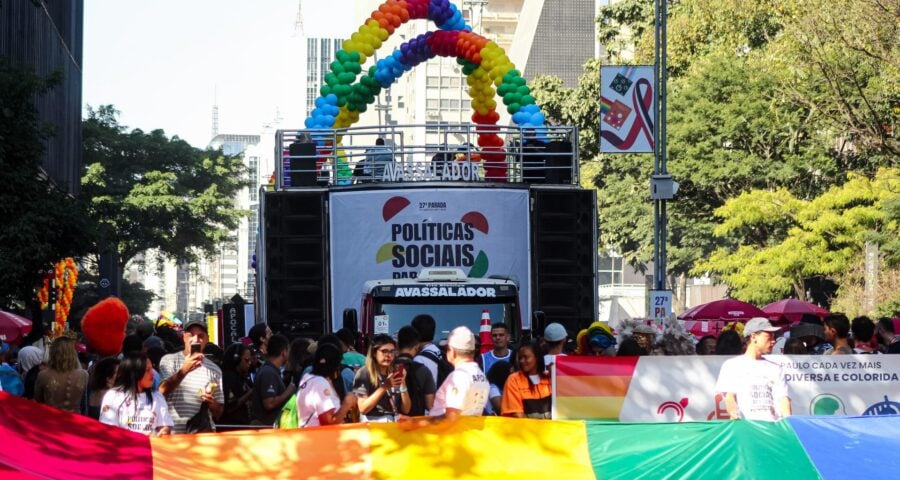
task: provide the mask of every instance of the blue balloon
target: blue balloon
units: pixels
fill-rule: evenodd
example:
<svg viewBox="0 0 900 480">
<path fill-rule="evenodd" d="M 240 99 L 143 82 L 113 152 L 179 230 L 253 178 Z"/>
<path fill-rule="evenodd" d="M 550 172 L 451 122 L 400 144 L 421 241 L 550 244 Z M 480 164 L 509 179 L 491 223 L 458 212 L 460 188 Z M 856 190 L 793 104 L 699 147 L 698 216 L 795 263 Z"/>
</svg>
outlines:
<svg viewBox="0 0 900 480">
<path fill-rule="evenodd" d="M 313 118 L 311 117 L 310 117 L 306 119 L 304 123 L 307 129 L 308 128 L 314 128 L 315 126 L 315 122 Z"/>
<path fill-rule="evenodd" d="M 326 102 L 325 98 L 323 97 L 318 97 L 315 101 L 315 105 L 320 108 L 325 106 Z"/>
<path fill-rule="evenodd" d="M 322 126 L 329 127 L 333 126 L 333 125 L 335 121 L 335 117 L 331 115 L 325 115 L 321 118 L 323 118 L 324 125 Z"/>
<path fill-rule="evenodd" d="M 337 105 L 338 101 L 338 97 L 335 94 L 331 93 L 326 98 L 327 103 L 333 105 Z"/>
</svg>

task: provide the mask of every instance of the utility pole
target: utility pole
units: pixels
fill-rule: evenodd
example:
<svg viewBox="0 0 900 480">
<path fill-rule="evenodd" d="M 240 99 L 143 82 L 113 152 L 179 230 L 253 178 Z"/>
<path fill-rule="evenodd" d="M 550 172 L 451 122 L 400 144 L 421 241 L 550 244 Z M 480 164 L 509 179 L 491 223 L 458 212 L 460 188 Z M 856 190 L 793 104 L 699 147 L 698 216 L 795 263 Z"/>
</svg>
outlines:
<svg viewBox="0 0 900 480">
<path fill-rule="evenodd" d="M 654 68 L 657 96 L 654 115 L 656 122 L 654 134 L 654 170 L 651 182 L 651 197 L 654 202 L 654 289 L 666 291 L 667 265 L 666 243 L 667 239 L 667 201 L 673 199 L 678 186 L 667 172 L 666 157 L 666 146 L 667 58 L 666 30 L 667 26 L 667 0 L 655 0 L 655 61 Z"/>
</svg>

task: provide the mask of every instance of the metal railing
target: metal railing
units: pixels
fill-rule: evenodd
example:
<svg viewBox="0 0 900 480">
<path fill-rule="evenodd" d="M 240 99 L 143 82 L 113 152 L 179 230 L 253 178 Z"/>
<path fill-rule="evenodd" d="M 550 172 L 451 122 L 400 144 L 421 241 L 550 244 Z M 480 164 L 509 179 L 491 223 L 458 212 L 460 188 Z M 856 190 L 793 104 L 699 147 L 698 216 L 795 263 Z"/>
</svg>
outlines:
<svg viewBox="0 0 900 480">
<path fill-rule="evenodd" d="M 447 182 L 544 183 L 566 185 L 577 184 L 579 179 L 578 165 L 577 128 L 570 126 L 553 126 L 540 128 L 441 123 L 435 124 L 401 125 L 336 129 L 280 130 L 276 134 L 276 173 L 275 188 L 279 190 L 299 188 L 341 186 L 360 184 L 409 182 Z M 504 140 L 500 147 L 478 147 L 480 134 L 494 133 Z M 384 145 L 375 145 L 382 138 Z"/>
</svg>

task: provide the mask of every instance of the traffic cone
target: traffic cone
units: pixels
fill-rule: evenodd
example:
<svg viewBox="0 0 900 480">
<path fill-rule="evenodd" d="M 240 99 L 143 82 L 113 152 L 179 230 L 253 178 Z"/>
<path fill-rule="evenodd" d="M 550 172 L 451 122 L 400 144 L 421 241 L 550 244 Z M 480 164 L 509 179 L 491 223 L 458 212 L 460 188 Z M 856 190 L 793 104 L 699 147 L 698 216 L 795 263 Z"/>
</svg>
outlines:
<svg viewBox="0 0 900 480">
<path fill-rule="evenodd" d="M 493 348 L 491 337 L 491 321 L 489 311 L 485 308 L 482 313 L 480 328 L 481 354 L 491 351 Z"/>
</svg>

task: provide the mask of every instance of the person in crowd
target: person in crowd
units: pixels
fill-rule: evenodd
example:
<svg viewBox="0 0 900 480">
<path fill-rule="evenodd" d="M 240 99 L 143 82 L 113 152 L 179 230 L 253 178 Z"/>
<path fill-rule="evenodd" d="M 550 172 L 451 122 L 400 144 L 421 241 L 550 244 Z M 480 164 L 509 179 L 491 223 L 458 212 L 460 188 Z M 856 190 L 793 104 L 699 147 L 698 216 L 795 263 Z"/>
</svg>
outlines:
<svg viewBox="0 0 900 480">
<path fill-rule="evenodd" d="M 204 356 L 211 361 L 221 368 L 224 355 L 224 352 L 221 347 L 213 343 L 207 343 L 203 350 Z"/>
<path fill-rule="evenodd" d="M 495 362 L 502 361 L 513 362 L 512 355 L 512 351 L 509 347 L 510 340 L 509 327 L 504 323 L 498 322 L 491 325 L 491 338 L 493 346 L 492 350 L 481 354 L 482 365 L 483 371 L 488 372 Z"/>
<path fill-rule="evenodd" d="M 715 354 L 718 355 L 740 355 L 743 351 L 743 343 L 740 336 L 736 330 L 726 330 L 721 333 L 718 338 L 716 343 Z"/>
<path fill-rule="evenodd" d="M 408 416 L 424 416 L 433 406 L 436 387 L 430 374 L 424 366 L 413 361 L 420 345 L 418 333 L 412 326 L 405 326 L 400 328 L 397 335 L 399 353 L 395 361 L 396 365 L 403 365 L 406 371 L 407 379 L 406 384 L 409 391 L 411 405 Z"/>
<path fill-rule="evenodd" d="M 701 337 L 696 346 L 696 351 L 697 355 L 714 355 L 717 344 L 717 338 L 713 335 L 706 335 Z"/>
<path fill-rule="evenodd" d="M 17 367 L 23 380 L 24 391 L 23 398 L 34 399 L 34 387 L 38 374 L 46 367 L 43 363 L 43 353 L 39 348 L 32 346 L 25 346 L 20 349 L 17 358 Z"/>
<path fill-rule="evenodd" d="M 173 433 L 185 433 L 187 422 L 200 411 L 202 405 L 206 403 L 210 416 L 210 424 L 214 427 L 215 420 L 221 417 L 224 410 L 224 395 L 222 385 L 222 371 L 215 363 L 205 358 L 202 352 L 208 341 L 208 332 L 206 324 L 203 320 L 198 319 L 189 321 L 185 324 L 181 340 L 183 351 L 165 355 L 160 362 L 160 372 L 163 379 L 159 386 L 159 392 L 164 395 L 174 424 Z"/>
<path fill-rule="evenodd" d="M 311 369 L 312 359 L 316 348 L 310 348 L 316 343 L 308 338 L 301 337 L 293 340 L 290 344 L 288 358 L 286 365 L 283 372 L 283 380 L 285 384 L 292 383 L 298 385 L 304 373 Z"/>
<path fill-rule="evenodd" d="M 253 367 L 254 372 L 258 368 L 265 362 L 268 348 L 268 343 L 273 334 L 271 329 L 264 323 L 257 323 L 248 331 L 248 336 L 252 344 L 252 350 L 255 363 Z"/>
<path fill-rule="evenodd" d="M 833 348 L 832 344 L 826 341 L 823 322 L 821 318 L 812 314 L 803 314 L 799 323 L 790 327 L 790 336 L 793 338 L 799 338 L 804 341 L 809 354 L 820 355 L 825 353 Z"/>
<path fill-rule="evenodd" d="M 340 369 L 340 376 L 343 382 L 339 382 L 336 386 L 338 396 L 342 398 L 346 392 L 352 392 L 356 375 L 360 368 L 355 368 L 342 363 Z M 332 334 L 326 334 L 319 338 L 317 342 L 317 347 L 328 344 L 336 346 L 341 351 L 343 351 L 342 343 L 336 335 Z M 304 374 L 311 372 L 311 365 L 304 369 Z"/>
<path fill-rule="evenodd" d="M 346 328 L 340 328 L 335 334 L 341 342 L 342 359 L 341 364 L 350 367 L 355 371 L 362 367 L 365 363 L 366 357 L 355 350 L 356 340 L 356 335 L 350 330 Z"/>
<path fill-rule="evenodd" d="M 716 385 L 716 392 L 724 395 L 727 412 L 732 420 L 740 419 L 772 421 L 791 415 L 791 400 L 781 366 L 777 363 L 762 357 L 770 353 L 775 342 L 775 335 L 780 329 L 774 326 L 766 318 L 756 317 L 746 323 L 743 333 L 749 340 L 744 354 L 726 361 L 721 368 Z"/>
<path fill-rule="evenodd" d="M 654 346 L 656 342 L 658 332 L 657 329 L 644 323 L 641 323 L 634 327 L 633 334 L 634 338 L 645 355 L 650 355 L 653 351 Z"/>
<path fill-rule="evenodd" d="M 637 341 L 633 337 L 629 337 L 622 340 L 617 350 L 617 356 L 642 356 L 646 355 L 645 351 L 641 347 Z"/>
<path fill-rule="evenodd" d="M 593 322 L 588 328 L 580 330 L 576 337 L 576 354 L 584 356 L 612 356 L 616 355 L 616 346 L 619 341 L 613 333 L 612 329 L 604 322 Z M 625 334 L 621 331 L 622 339 L 631 335 L 631 333 Z"/>
<path fill-rule="evenodd" d="M 339 374 L 342 355 L 338 347 L 331 344 L 325 344 L 316 350 L 313 359 L 311 372 L 304 375 L 301 380 L 296 399 L 297 414 L 300 428 L 343 423 L 351 409 L 357 405 L 358 398 L 352 391 L 345 394 L 342 399 L 336 394 L 335 383 L 340 383 Z"/>
<path fill-rule="evenodd" d="M 106 392 L 114 386 L 120 361 L 117 357 L 105 357 L 95 363 L 90 376 L 87 412 L 89 417 L 96 419 L 100 417 L 102 401 Z"/>
<path fill-rule="evenodd" d="M 51 343 L 48 367 L 39 373 L 36 379 L 34 389 L 34 400 L 71 413 L 81 413 L 81 403 L 89 378 L 88 372 L 82 369 L 76 352 L 74 339 L 62 335 Z"/>
<path fill-rule="evenodd" d="M 475 336 L 467 327 L 461 326 L 452 330 L 448 339 L 447 357 L 454 368 L 436 392 L 434 406 L 429 412 L 429 416 L 412 420 L 408 416 L 401 419 L 405 424 L 410 425 L 414 428 L 442 422 L 449 424 L 456 422 L 461 416 L 482 416 L 486 406 L 490 388 L 488 381 L 474 359 L 477 354 Z"/>
<path fill-rule="evenodd" d="M 248 405 L 253 392 L 250 376 L 250 370 L 253 359 L 250 347 L 239 343 L 234 343 L 227 348 L 224 354 L 222 369 L 223 375 L 224 403 L 224 411 L 218 422 L 228 425 L 249 425 L 250 421 Z"/>
<path fill-rule="evenodd" d="M 900 353 L 900 339 L 895 335 L 893 319 L 883 317 L 878 320 L 876 327 L 876 335 L 879 342 L 884 347 L 884 353 L 892 354 L 896 354 Z"/>
<path fill-rule="evenodd" d="M 557 355 L 565 355 L 564 350 L 568 338 L 568 334 L 565 328 L 561 324 L 553 322 L 547 325 L 544 330 L 543 341 L 543 348 L 546 353 L 544 357 L 544 364 L 548 370 Z"/>
<path fill-rule="evenodd" d="M 258 370 L 254 383 L 250 406 L 250 420 L 252 425 L 274 425 L 282 408 L 285 404 L 297 390 L 297 385 L 293 383 L 284 384 L 280 369 L 285 366 L 289 355 L 289 342 L 285 336 L 278 334 L 268 339 L 266 349 L 266 361 Z"/>
<path fill-rule="evenodd" d="M 409 415 L 412 404 L 407 385 L 407 370 L 403 367 L 395 368 L 394 361 L 398 353 L 396 342 L 389 335 L 379 334 L 373 337 L 366 360 L 365 368 L 360 369 L 356 375 L 353 386 L 353 392 L 358 396 L 358 405 L 362 421 L 375 422 L 395 422 L 399 414 Z"/>
<path fill-rule="evenodd" d="M 174 423 L 164 396 L 158 392 L 152 391 L 153 379 L 152 365 L 146 354 L 139 352 L 131 352 L 119 363 L 113 388 L 107 390 L 102 399 L 99 415 L 100 423 L 112 425 L 148 436 L 160 436 L 170 434 Z"/>
<path fill-rule="evenodd" d="M 502 410 L 502 397 L 504 388 L 508 378 L 513 371 L 512 366 L 507 360 L 500 360 L 495 362 L 487 372 L 486 375 L 489 385 L 488 401 L 485 407 L 485 415 L 499 415 Z"/>
<path fill-rule="evenodd" d="M 439 348 L 433 343 L 436 326 L 434 319 L 430 315 L 422 314 L 413 318 L 411 325 L 418 332 L 421 343 L 419 349 L 419 353 L 414 357 L 414 361 L 425 366 L 431 374 L 436 386 L 439 384 L 438 367 L 442 359 L 441 352 Z"/>
<path fill-rule="evenodd" d="M 8 363 L 11 353 L 11 347 L 8 343 L 0 341 L 0 386 L 3 391 L 16 396 L 23 396 L 24 392 L 24 384 L 18 371 Z"/>
<path fill-rule="evenodd" d="M 538 345 L 534 343 L 527 343 L 520 346 L 517 352 L 519 370 L 509 376 L 504 387 L 502 402 L 502 415 L 511 417 L 549 419 L 551 410 L 551 385 L 549 376 L 545 371 L 543 363 L 543 356 Z"/>
<path fill-rule="evenodd" d="M 801 339 L 792 337 L 786 340 L 784 346 L 783 350 L 783 354 L 788 355 L 804 355 L 808 354 L 806 346 Z"/>
<path fill-rule="evenodd" d="M 856 354 L 868 354 L 879 353 L 877 349 L 877 341 L 875 338 L 875 324 L 868 316 L 860 316 L 853 319 L 851 326 L 851 334 L 853 342 L 853 352 Z"/>
<path fill-rule="evenodd" d="M 143 339 L 139 336 L 135 334 L 131 334 L 126 336 L 123 340 L 122 344 L 122 348 L 121 352 L 120 357 L 124 358 L 124 356 L 130 353 L 145 353 L 146 351 L 143 344 Z"/>
<path fill-rule="evenodd" d="M 824 331 L 826 340 L 833 345 L 833 349 L 825 353 L 831 355 L 837 355 L 854 354 L 853 350 L 849 343 L 850 322 L 846 315 L 837 313 L 839 314 L 829 314 L 823 319 L 824 325 Z"/>
</svg>

